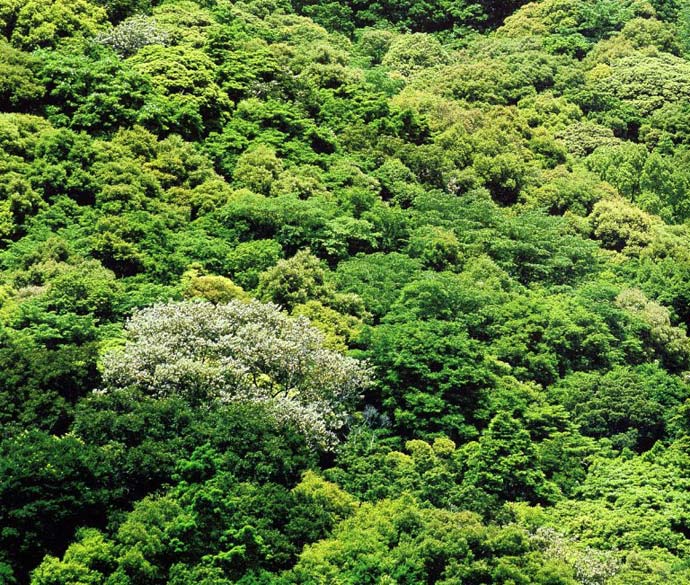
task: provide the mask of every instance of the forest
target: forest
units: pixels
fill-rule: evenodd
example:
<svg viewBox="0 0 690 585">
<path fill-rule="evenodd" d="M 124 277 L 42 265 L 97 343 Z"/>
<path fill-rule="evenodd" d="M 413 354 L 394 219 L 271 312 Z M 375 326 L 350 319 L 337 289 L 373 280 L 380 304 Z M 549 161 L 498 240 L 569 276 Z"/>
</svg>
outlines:
<svg viewBox="0 0 690 585">
<path fill-rule="evenodd" d="M 0 584 L 12 585 L 686 585 L 690 582 L 690 114 L 690 0 L 86 0 L 0 0 Z"/>
</svg>

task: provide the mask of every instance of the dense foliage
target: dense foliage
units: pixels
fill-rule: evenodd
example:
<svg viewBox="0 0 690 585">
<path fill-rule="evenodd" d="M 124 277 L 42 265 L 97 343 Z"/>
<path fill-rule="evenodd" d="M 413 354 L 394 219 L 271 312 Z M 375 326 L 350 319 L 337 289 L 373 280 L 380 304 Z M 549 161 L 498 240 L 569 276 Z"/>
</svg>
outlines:
<svg viewBox="0 0 690 585">
<path fill-rule="evenodd" d="M 681 585 L 690 582 L 690 96 L 690 3 L 684 0 L 413 0 L 376 2 L 313 0 L 0 0 L 0 582 L 18 585 L 171 585 L 406 584 Z"/>
</svg>

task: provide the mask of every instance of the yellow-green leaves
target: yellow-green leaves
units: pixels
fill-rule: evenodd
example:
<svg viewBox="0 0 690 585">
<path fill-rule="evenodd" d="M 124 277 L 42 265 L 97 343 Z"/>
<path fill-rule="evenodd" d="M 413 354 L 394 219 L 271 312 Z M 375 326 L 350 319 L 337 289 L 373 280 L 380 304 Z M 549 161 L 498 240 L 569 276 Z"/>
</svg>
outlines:
<svg viewBox="0 0 690 585">
<path fill-rule="evenodd" d="M 38 0 L 29 0 L 25 2 L 18 2 L 14 0 L 3 0 L 0 4 L 0 21 L 5 35 L 16 47 L 30 51 L 38 48 L 55 46 L 61 39 L 68 37 L 92 37 L 105 28 L 106 14 L 104 9 L 85 0 L 61 0 L 54 2 L 45 2 Z"/>
</svg>

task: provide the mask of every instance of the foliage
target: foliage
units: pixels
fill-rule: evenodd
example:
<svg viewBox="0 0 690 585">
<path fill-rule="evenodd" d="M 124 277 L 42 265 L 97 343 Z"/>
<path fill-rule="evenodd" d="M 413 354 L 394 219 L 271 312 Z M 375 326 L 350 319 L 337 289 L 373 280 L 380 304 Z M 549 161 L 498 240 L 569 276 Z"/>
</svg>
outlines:
<svg viewBox="0 0 690 585">
<path fill-rule="evenodd" d="M 289 310 L 298 305 L 313 299 L 318 299 L 329 294 L 328 286 L 325 279 L 325 271 L 320 261 L 307 250 L 302 250 L 289 259 L 279 261 L 272 267 L 263 272 L 259 277 L 258 293 L 263 300 L 273 302 Z"/>
<path fill-rule="evenodd" d="M 54 47 L 63 37 L 90 37 L 102 29 L 106 20 L 105 10 L 85 0 L 65 0 L 48 4 L 34 0 L 19 3 L 13 0 L 4 0 L 0 6 L 0 25 L 5 36 L 17 48 L 30 51 L 42 47 Z"/>
<path fill-rule="evenodd" d="M 72 535 L 75 528 L 86 521 L 97 522 L 100 515 L 102 521 L 104 505 L 113 494 L 108 491 L 106 460 L 98 449 L 87 446 L 75 436 L 67 435 L 59 438 L 37 431 L 27 431 L 13 438 L 3 440 L 0 447 L 0 491 L 3 503 L 3 528 L 0 541 L 11 561 L 17 561 L 18 577 L 25 580 L 28 572 L 46 552 L 60 548 L 66 535 Z"/>
<path fill-rule="evenodd" d="M 157 584 L 415 583 L 687 584 L 690 328 L 690 5 L 684 0 L 381 0 L 377 2 L 314 0 L 0 0 L 0 581 L 17 584 Z"/>
<path fill-rule="evenodd" d="M 440 582 L 471 579 L 475 582 L 519 582 L 571 584 L 575 582 L 564 567 L 558 563 L 549 563 L 532 551 L 525 535 L 515 528 L 488 530 L 481 525 L 473 514 L 421 508 L 408 498 L 394 500 L 383 500 L 375 504 L 364 504 L 354 517 L 344 521 L 337 527 L 332 538 L 306 547 L 293 571 L 288 576 L 287 583 L 320 583 L 323 578 L 330 580 L 345 578 L 354 582 L 373 582 L 372 578 L 384 583 L 405 582 L 411 583 Z"/>
</svg>

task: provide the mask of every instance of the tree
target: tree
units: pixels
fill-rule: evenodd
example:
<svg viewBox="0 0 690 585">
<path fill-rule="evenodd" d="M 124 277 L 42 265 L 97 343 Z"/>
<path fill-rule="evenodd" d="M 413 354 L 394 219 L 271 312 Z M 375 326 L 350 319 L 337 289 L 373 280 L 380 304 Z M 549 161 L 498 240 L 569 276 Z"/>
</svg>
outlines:
<svg viewBox="0 0 690 585">
<path fill-rule="evenodd" d="M 508 412 L 502 412 L 493 419 L 478 443 L 469 444 L 464 448 L 465 464 L 462 491 L 464 502 L 469 508 L 487 514 L 496 513 L 499 501 L 521 501 L 547 503 L 558 498 L 557 488 L 546 481 L 544 474 L 539 465 L 538 455 L 530 436 L 518 420 L 513 419 Z"/>
<path fill-rule="evenodd" d="M 179 463 L 178 470 L 184 480 L 162 494 L 141 499 L 123 518 L 115 534 L 109 538 L 94 530 L 81 530 L 77 541 L 70 545 L 61 561 L 49 555 L 34 573 L 33 585 L 67 585 L 80 578 L 93 585 L 109 582 L 160 584 L 171 583 L 186 584 L 193 575 L 207 585 L 227 585 L 238 581 L 252 583 L 255 575 L 267 569 L 276 573 L 294 564 L 298 545 L 323 537 L 333 525 L 353 513 L 356 503 L 351 496 L 309 471 L 293 490 L 272 482 L 257 484 L 242 482 L 223 469 L 223 456 L 208 447 L 200 447 L 188 458 Z"/>
<path fill-rule="evenodd" d="M 38 74 L 47 94 L 44 100 L 46 114 L 53 124 L 101 134 L 132 124 L 152 93 L 149 79 L 126 66 L 116 55 L 104 48 L 85 44 L 72 46 L 62 50 L 44 50 L 37 52 L 40 62 Z"/>
<path fill-rule="evenodd" d="M 285 582 L 290 584 L 315 585 L 322 583 L 360 583 L 388 585 L 395 583 L 414 585 L 425 583 L 528 583 L 548 585 L 572 585 L 576 584 L 561 561 L 548 561 L 534 549 L 525 532 L 515 527 L 496 528 L 483 526 L 475 514 L 422 507 L 410 496 L 393 500 L 382 500 L 373 504 L 363 503 L 354 515 L 338 524 L 329 538 L 305 547 L 294 569 L 285 575 Z"/>
<path fill-rule="evenodd" d="M 108 471 L 103 452 L 70 435 L 59 438 L 37 431 L 30 431 L 0 442 L 0 512 L 3 528 L 0 532 L 0 547 L 9 552 L 19 578 L 26 582 L 28 573 L 47 552 L 57 553 L 63 547 L 65 539 L 70 537 L 77 526 L 98 523 L 103 520 L 104 505 L 112 494 L 107 490 L 107 477 Z"/>
<path fill-rule="evenodd" d="M 374 404 L 380 404 L 391 416 L 394 428 L 401 437 L 427 437 L 445 433 L 453 438 L 473 436 L 476 432 L 472 424 L 475 410 L 483 395 L 494 383 L 491 360 L 477 341 L 470 338 L 464 324 L 431 319 L 427 321 L 405 321 L 398 323 L 381 325 L 366 333 L 367 356 L 377 369 L 379 391 L 370 397 Z"/>
<path fill-rule="evenodd" d="M 168 35 L 158 27 L 155 19 L 141 15 L 136 15 L 128 18 L 120 23 L 109 32 L 101 34 L 96 38 L 97 42 L 110 47 L 122 57 L 125 58 L 134 54 L 140 49 L 149 45 L 165 45 L 168 40 Z"/>
<path fill-rule="evenodd" d="M 426 268 L 438 271 L 455 268 L 459 263 L 461 254 L 459 241 L 453 232 L 440 227 L 432 226 L 424 226 L 417 229 L 411 234 L 409 247 L 411 256 L 420 260 Z"/>
<path fill-rule="evenodd" d="M 117 306 L 123 296 L 120 283 L 116 281 L 113 273 L 103 268 L 98 262 L 91 260 L 76 266 L 65 267 L 61 273 L 51 280 L 45 298 L 48 309 L 60 313 L 74 313 L 80 315 L 92 314 L 99 319 L 107 320 L 112 319 L 117 311 Z"/>
<path fill-rule="evenodd" d="M 668 423 L 678 412 L 678 407 L 690 393 L 686 385 L 680 379 L 670 375 L 656 364 L 646 364 L 635 368 L 619 366 L 603 374 L 595 372 L 579 372 L 567 377 L 549 390 L 550 394 L 571 413 L 573 422 L 579 425 L 583 434 L 599 438 L 605 437 L 611 440 L 615 448 L 627 447 L 641 451 L 648 450 L 655 442 L 668 436 Z"/>
<path fill-rule="evenodd" d="M 234 173 L 234 178 L 239 185 L 248 188 L 253 191 L 265 195 L 269 195 L 271 190 L 271 186 L 282 170 L 283 166 L 280 160 L 273 149 L 262 144 L 260 144 L 255 147 L 248 150 L 238 158 Z"/>
<path fill-rule="evenodd" d="M 627 339 L 623 331 L 626 321 L 623 311 L 611 311 L 611 296 L 605 299 L 589 298 L 585 295 L 577 296 L 543 295 L 543 291 L 532 295 L 530 300 L 517 296 L 497 308 L 485 332 L 493 338 L 492 349 L 498 359 L 512 365 L 512 375 L 522 380 L 534 380 L 546 386 L 570 372 L 604 368 L 621 359 L 625 354 L 620 350 L 628 350 L 634 356 L 634 348 L 621 343 Z"/>
<path fill-rule="evenodd" d="M 307 445 L 302 434 L 295 428 L 277 427 L 264 410 L 252 403 L 214 404 L 202 409 L 192 405 L 179 396 L 163 398 L 148 395 L 137 389 L 92 394 L 77 406 L 72 430 L 86 444 L 105 448 L 111 471 L 109 489 L 116 495 L 118 506 L 129 507 L 136 501 L 174 481 L 177 473 L 187 481 L 207 478 L 207 464 L 192 455 L 196 450 L 211 451 L 222 460 L 222 468 L 239 480 L 254 483 L 277 482 L 291 484 L 297 482 L 304 469 L 315 465 L 319 454 Z"/>
<path fill-rule="evenodd" d="M 687 100 L 690 95 L 690 84 L 688 80 L 690 66 L 685 59 L 666 53 L 661 53 L 655 56 L 636 53 L 614 61 L 611 66 L 599 65 L 600 70 L 599 75 L 591 75 L 593 91 L 620 99 L 624 104 L 632 106 L 638 115 L 647 116 L 666 103 L 671 103 Z"/>
<path fill-rule="evenodd" d="M 622 251 L 631 255 L 638 254 L 642 248 L 646 247 L 652 241 L 654 224 L 659 225 L 659 220 L 620 197 L 603 199 L 594 205 L 590 218 L 593 230 L 593 236 L 602 242 L 603 247 L 613 250 Z"/>
<path fill-rule="evenodd" d="M 394 70 L 398 71 L 405 76 L 409 76 L 420 70 L 442 64 L 447 61 L 448 57 L 442 46 L 436 37 L 422 33 L 417 33 L 412 35 L 403 35 L 393 40 L 388 50 L 382 60 L 382 64 Z"/>
<path fill-rule="evenodd" d="M 103 572 L 113 568 L 115 555 L 113 544 L 107 541 L 101 533 L 94 529 L 81 529 L 76 535 L 77 541 L 68 548 L 62 561 L 52 556 L 47 556 L 32 576 L 32 585 L 53 585 L 57 583 L 100 583 L 103 579 Z"/>
<path fill-rule="evenodd" d="M 0 45 L 0 104 L 4 112 L 19 107 L 24 111 L 30 111 L 35 107 L 35 103 L 43 96 L 45 90 L 36 78 L 34 71 L 36 64 L 35 58 L 31 55 L 15 49 L 2 39 Z"/>
<path fill-rule="evenodd" d="M 182 278 L 183 296 L 188 299 L 199 298 L 203 299 L 215 304 L 222 303 L 226 303 L 234 299 L 247 299 L 246 293 L 230 279 L 224 276 L 200 274 L 197 269 L 193 268 L 184 273 Z"/>
<path fill-rule="evenodd" d="M 153 6 L 160 3 L 160 0 L 95 0 L 95 3 L 104 7 L 108 14 L 109 19 L 113 22 L 119 22 L 129 16 L 136 14 L 148 14 Z"/>
<path fill-rule="evenodd" d="M 263 300 L 276 303 L 289 310 L 299 304 L 303 304 L 310 300 L 317 300 L 330 297 L 333 293 L 325 279 L 326 273 L 321 261 L 307 250 L 301 250 L 291 258 L 279 261 L 276 265 L 263 272 L 259 278 L 258 294 Z"/>
<path fill-rule="evenodd" d="M 94 202 L 95 179 L 90 171 L 95 155 L 92 138 L 83 133 L 79 134 L 64 128 L 43 132 L 38 140 L 35 149 L 35 158 L 32 163 L 31 178 L 36 187 L 41 190 L 44 196 L 48 198 L 60 195 L 68 196 L 81 204 Z"/>
<path fill-rule="evenodd" d="M 233 277 L 240 285 L 249 290 L 256 288 L 259 283 L 259 276 L 265 270 L 275 265 L 282 258 L 282 249 L 279 243 L 270 239 L 259 239 L 238 244 L 227 256 L 226 264 Z"/>
<path fill-rule="evenodd" d="M 106 13 L 104 9 L 85 0 L 62 0 L 48 3 L 37 0 L 30 0 L 26 2 L 17 2 L 13 0 L 3 0 L 0 4 L 0 28 L 14 46 L 29 51 L 42 47 L 55 46 L 63 37 L 90 37 L 104 28 Z"/>
<path fill-rule="evenodd" d="M 8 436 L 19 433 L 21 429 L 37 428 L 53 433 L 61 433 L 67 430 L 71 416 L 72 406 L 81 397 L 94 388 L 98 381 L 98 374 L 96 365 L 97 348 L 94 342 L 53 344 L 43 343 L 32 336 L 28 327 L 21 331 L 0 327 L 0 368 L 3 374 L 0 384 L 0 432 Z M 41 323 L 38 328 L 41 335 L 46 335 L 50 329 L 49 323 Z M 63 328 L 59 333 L 65 336 L 67 328 L 63 322 Z"/>
<path fill-rule="evenodd" d="M 650 349 L 658 355 L 668 370 L 677 371 L 687 368 L 690 358 L 690 341 L 684 328 L 672 326 L 669 310 L 665 307 L 653 301 L 648 300 L 644 294 L 638 289 L 625 289 L 616 298 L 616 304 L 644 324 L 642 330 L 646 333 L 643 337 Z"/>
<path fill-rule="evenodd" d="M 3 218 L 0 230 L 0 239 L 15 238 L 25 232 L 25 221 L 45 205 L 37 191 L 33 189 L 30 182 L 20 171 L 26 172 L 28 168 L 26 165 L 17 165 L 11 162 L 1 161 L 0 166 L 3 176 L 0 182 L 0 214 Z"/>
<path fill-rule="evenodd" d="M 127 59 L 127 63 L 138 73 L 149 78 L 153 87 L 160 95 L 140 112 L 140 122 L 165 134 L 172 130 L 186 136 L 197 138 L 206 132 L 219 126 L 230 107 L 230 102 L 216 82 L 216 65 L 203 51 L 187 46 L 166 46 L 150 44 L 144 47 Z"/>
<path fill-rule="evenodd" d="M 687 581 L 688 569 L 679 559 L 685 557 L 690 546 L 689 534 L 687 476 L 684 470 L 688 464 L 687 443 L 681 442 L 666 449 L 660 445 L 639 457 L 596 458 L 587 478 L 577 490 L 578 497 L 558 502 L 547 514 L 546 523 L 569 536 L 576 535 L 582 544 L 601 549 L 622 550 L 627 558 L 618 579 L 610 581 L 615 584 L 632 583 L 641 572 L 646 579 L 640 582 L 655 585 L 665 583 L 681 584 Z"/>
<path fill-rule="evenodd" d="M 310 441 L 326 446 L 333 443 L 360 391 L 367 386 L 369 376 L 365 367 L 353 359 L 323 348 L 323 335 L 303 318 L 291 319 L 274 305 L 250 302 L 233 301 L 223 305 L 200 302 L 181 302 L 155 306 L 136 313 L 127 325 L 129 341 L 122 350 L 109 352 L 104 358 L 104 391 L 110 392 L 133 387 L 153 396 L 179 395 L 192 404 L 203 405 L 213 401 L 249 403 L 265 408 L 279 422 L 296 424 Z"/>
<path fill-rule="evenodd" d="M 371 312 L 375 317 L 380 318 L 388 312 L 405 284 L 414 279 L 421 271 L 421 263 L 417 260 L 397 252 L 388 254 L 378 253 L 357 256 L 340 262 L 334 275 L 334 279 L 339 290 L 358 294 L 364 302 L 367 310 Z"/>
</svg>

